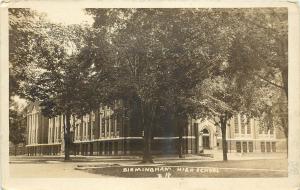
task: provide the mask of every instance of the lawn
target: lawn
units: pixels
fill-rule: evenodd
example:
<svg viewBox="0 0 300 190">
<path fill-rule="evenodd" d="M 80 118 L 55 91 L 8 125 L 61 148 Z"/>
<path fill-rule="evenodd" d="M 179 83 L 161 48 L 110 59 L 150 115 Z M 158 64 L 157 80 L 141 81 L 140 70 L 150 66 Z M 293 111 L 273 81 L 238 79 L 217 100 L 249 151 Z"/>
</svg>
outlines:
<svg viewBox="0 0 300 190">
<path fill-rule="evenodd" d="M 146 177 L 144 178 L 153 177 L 179 177 L 177 178 L 186 177 L 220 177 L 227 178 L 231 177 L 235 178 L 246 177 L 287 177 L 287 160 L 243 160 L 241 161 L 230 161 L 224 162 L 220 161 L 192 162 L 183 162 L 166 164 L 158 166 L 157 165 L 127 166 L 120 166 L 102 167 L 88 168 L 84 171 L 95 174 L 99 174 L 108 176 L 123 177 L 132 177 L 137 178 Z"/>
</svg>

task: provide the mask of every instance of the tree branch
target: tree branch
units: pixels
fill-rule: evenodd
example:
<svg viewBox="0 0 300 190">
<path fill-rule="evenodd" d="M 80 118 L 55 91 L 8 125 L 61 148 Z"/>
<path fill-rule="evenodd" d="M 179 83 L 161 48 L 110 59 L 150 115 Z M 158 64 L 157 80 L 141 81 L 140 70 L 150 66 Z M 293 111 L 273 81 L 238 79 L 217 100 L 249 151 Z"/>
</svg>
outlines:
<svg viewBox="0 0 300 190">
<path fill-rule="evenodd" d="M 272 85 L 279 88 L 284 89 L 284 87 L 273 82 L 269 80 L 258 74 L 255 75 L 259 77 L 259 78 Z"/>
</svg>

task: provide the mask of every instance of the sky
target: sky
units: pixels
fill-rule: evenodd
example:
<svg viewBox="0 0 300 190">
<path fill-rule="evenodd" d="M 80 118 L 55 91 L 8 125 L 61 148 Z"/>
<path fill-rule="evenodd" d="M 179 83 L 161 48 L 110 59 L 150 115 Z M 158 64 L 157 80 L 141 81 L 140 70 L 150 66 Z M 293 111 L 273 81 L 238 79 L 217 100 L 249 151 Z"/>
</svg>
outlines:
<svg viewBox="0 0 300 190">
<path fill-rule="evenodd" d="M 93 20 L 91 16 L 85 14 L 83 9 L 79 7 L 75 7 L 70 5 L 71 6 L 57 7 L 48 7 L 46 6 L 33 8 L 37 11 L 42 13 L 46 13 L 50 21 L 57 23 L 61 23 L 69 25 L 70 24 L 79 24 L 83 23 L 92 24 L 93 22 Z"/>
</svg>

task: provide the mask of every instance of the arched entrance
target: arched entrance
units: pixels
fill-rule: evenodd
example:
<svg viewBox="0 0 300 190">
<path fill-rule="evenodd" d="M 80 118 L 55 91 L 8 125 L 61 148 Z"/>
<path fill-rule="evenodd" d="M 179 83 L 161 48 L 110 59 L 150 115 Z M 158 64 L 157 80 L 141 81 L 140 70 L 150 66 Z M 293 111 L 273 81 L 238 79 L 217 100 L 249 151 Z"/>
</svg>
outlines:
<svg viewBox="0 0 300 190">
<path fill-rule="evenodd" d="M 208 130 L 209 129 L 204 129 L 200 132 L 202 132 L 202 145 L 204 149 L 210 149 L 210 134 Z"/>
</svg>

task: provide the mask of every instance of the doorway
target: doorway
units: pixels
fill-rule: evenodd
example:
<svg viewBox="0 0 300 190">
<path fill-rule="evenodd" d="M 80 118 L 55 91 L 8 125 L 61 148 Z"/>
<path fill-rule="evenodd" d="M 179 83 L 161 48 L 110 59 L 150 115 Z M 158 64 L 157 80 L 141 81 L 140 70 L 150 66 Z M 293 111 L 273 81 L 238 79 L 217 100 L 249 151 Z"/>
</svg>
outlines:
<svg viewBox="0 0 300 190">
<path fill-rule="evenodd" d="M 210 139 L 209 135 L 210 135 L 208 130 L 207 129 L 203 129 L 202 132 L 203 135 L 202 136 L 203 148 L 206 149 L 210 149 Z"/>
</svg>

